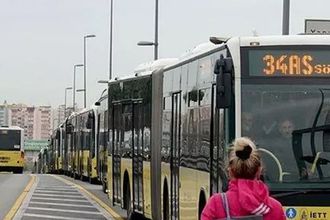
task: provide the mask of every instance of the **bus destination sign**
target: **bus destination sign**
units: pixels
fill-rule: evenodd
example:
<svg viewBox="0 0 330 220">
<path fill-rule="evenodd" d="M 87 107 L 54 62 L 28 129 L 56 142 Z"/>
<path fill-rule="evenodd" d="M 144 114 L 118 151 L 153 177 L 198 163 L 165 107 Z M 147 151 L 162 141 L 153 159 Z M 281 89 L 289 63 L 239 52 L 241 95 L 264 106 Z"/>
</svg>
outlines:
<svg viewBox="0 0 330 220">
<path fill-rule="evenodd" d="M 330 77 L 330 52 L 326 50 L 277 50 L 249 50 L 249 75 L 252 76 L 281 77 Z"/>
</svg>

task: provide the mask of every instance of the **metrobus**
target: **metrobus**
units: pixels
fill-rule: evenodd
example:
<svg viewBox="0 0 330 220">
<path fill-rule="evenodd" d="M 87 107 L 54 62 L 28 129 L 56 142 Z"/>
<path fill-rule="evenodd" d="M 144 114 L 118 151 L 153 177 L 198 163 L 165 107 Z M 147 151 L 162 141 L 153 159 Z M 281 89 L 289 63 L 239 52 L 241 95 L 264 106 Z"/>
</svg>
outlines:
<svg viewBox="0 0 330 220">
<path fill-rule="evenodd" d="M 330 219 L 329 183 L 330 176 L 330 36 L 292 36 L 236 37 L 228 39 L 212 38 L 213 44 L 206 44 L 198 47 L 173 63 L 146 73 L 136 74 L 126 78 L 110 80 L 108 90 L 109 115 L 108 178 L 108 194 L 113 205 L 126 209 L 130 219 L 145 217 L 151 219 L 198 219 L 207 200 L 212 194 L 226 189 L 228 181 L 225 164 L 228 156 L 228 146 L 235 137 L 248 136 L 255 141 L 262 155 L 264 166 L 263 179 L 269 186 L 272 195 L 284 205 L 288 219 L 303 219 L 308 216 L 317 219 Z"/>
<path fill-rule="evenodd" d="M 58 126 L 58 127 L 54 129 L 51 135 L 49 148 L 48 152 L 49 156 L 49 169 L 48 169 L 50 173 L 56 173 L 60 174 L 63 173 L 64 157 L 64 150 L 63 146 L 64 144 L 64 140 L 63 123 Z"/>
<path fill-rule="evenodd" d="M 0 127 L 0 171 L 11 171 L 14 173 L 23 173 L 24 165 L 24 131 L 22 128 L 15 126 L 2 126 L 4 127 Z"/>
<path fill-rule="evenodd" d="M 42 148 L 38 154 L 37 165 L 36 172 L 38 173 L 42 173 L 44 174 L 49 172 L 48 167 L 49 169 L 49 162 L 48 147 L 44 147 L 46 148 Z"/>
<path fill-rule="evenodd" d="M 96 142 L 97 147 L 96 148 L 97 168 L 97 172 L 98 182 L 102 184 L 102 188 L 103 192 L 106 192 L 108 186 L 107 179 L 107 159 L 108 151 L 107 147 L 109 144 L 108 121 L 108 95 L 106 94 L 102 94 L 101 98 L 94 104 L 97 106 L 97 128 L 96 135 L 97 133 Z"/>
<path fill-rule="evenodd" d="M 75 178 L 80 178 L 83 180 L 88 180 L 92 183 L 97 181 L 97 164 L 96 153 L 97 155 L 96 147 L 96 143 L 97 133 L 96 135 L 97 127 L 97 119 L 96 108 L 93 107 L 89 109 L 84 109 L 79 112 L 75 114 L 72 120 L 73 126 L 70 132 L 67 133 L 73 132 L 72 138 L 73 144 L 72 148 L 73 154 L 72 152 L 73 157 L 71 158 L 73 165 L 73 174 Z"/>
<path fill-rule="evenodd" d="M 68 175 L 69 176 L 73 176 L 74 171 L 75 169 L 75 165 L 74 160 L 75 162 L 74 155 L 75 157 L 74 144 L 74 131 L 73 133 L 74 127 L 74 122 L 76 113 L 72 113 L 69 117 L 66 118 L 63 126 L 64 132 L 63 130 L 64 136 L 64 156 L 65 154 L 64 163 L 64 174 Z"/>
</svg>

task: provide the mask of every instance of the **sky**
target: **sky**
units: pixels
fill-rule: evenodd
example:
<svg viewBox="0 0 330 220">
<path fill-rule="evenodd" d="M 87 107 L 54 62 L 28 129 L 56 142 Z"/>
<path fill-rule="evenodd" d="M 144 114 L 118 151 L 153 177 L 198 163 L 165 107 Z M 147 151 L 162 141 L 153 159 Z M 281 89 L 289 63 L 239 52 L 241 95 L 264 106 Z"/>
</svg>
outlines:
<svg viewBox="0 0 330 220">
<path fill-rule="evenodd" d="M 88 34 L 96 34 L 95 38 L 87 39 L 86 44 L 87 106 L 92 105 L 100 96 L 102 91 L 106 88 L 106 84 L 98 84 L 97 80 L 105 80 L 109 78 L 109 54 L 110 0 L 0 0 L 0 104 L 6 100 L 9 103 L 22 103 L 35 106 L 44 105 L 50 105 L 54 107 L 65 103 L 65 88 L 73 86 L 73 68 L 75 64 L 83 63 L 83 37 Z M 282 31 L 282 15 L 283 1 L 276 0 L 159 0 L 159 58 L 178 57 L 186 51 L 203 42 L 207 42 L 210 36 L 251 36 L 255 32 L 259 35 L 280 35 Z M 114 0 L 113 27 L 113 77 L 131 74 L 138 65 L 153 60 L 153 47 L 137 47 L 137 42 L 143 40 L 154 41 L 154 12 L 155 0 Z M 304 32 L 304 19 L 330 19 L 329 10 L 330 4 L 329 0 L 291 0 L 290 21 L 290 35 Z M 76 89 L 83 89 L 83 68 L 77 68 L 76 79 Z M 83 107 L 83 93 L 76 93 L 76 102 L 79 107 Z M 67 91 L 67 106 L 72 106 L 72 91 Z"/>
</svg>

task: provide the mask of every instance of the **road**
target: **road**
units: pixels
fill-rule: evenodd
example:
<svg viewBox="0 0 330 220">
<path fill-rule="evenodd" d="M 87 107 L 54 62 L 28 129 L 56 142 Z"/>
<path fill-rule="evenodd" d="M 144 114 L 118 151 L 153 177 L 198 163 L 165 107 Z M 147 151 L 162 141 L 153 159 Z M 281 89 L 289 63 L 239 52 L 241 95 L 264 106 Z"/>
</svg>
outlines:
<svg viewBox="0 0 330 220">
<path fill-rule="evenodd" d="M 103 208 L 101 203 L 97 202 L 97 198 L 78 185 L 61 177 L 53 175 L 34 175 L 24 174 L 20 175 L 8 174 L 0 174 L 0 193 L 1 197 L 0 212 L 0 219 L 4 219 L 6 217 L 9 219 L 21 220 L 56 219 L 70 219 L 74 220 L 81 219 L 113 219 L 106 207 Z"/>
<path fill-rule="evenodd" d="M 1 197 L 0 202 L 0 219 L 4 219 L 4 218 L 24 189 L 28 183 L 31 178 L 31 176 L 26 174 L 16 174 L 4 173 L 0 173 L 0 193 Z"/>
</svg>

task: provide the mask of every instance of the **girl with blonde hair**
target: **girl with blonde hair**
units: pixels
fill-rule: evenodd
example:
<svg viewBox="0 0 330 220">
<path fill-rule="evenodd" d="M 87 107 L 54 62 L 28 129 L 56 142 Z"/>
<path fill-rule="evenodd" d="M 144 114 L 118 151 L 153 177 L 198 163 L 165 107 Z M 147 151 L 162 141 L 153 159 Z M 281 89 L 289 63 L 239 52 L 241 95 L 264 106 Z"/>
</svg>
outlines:
<svg viewBox="0 0 330 220">
<path fill-rule="evenodd" d="M 208 201 L 202 213 L 202 220 L 211 220 L 228 218 L 228 215 L 237 217 L 242 216 L 258 215 L 263 217 L 264 220 L 285 220 L 286 218 L 281 204 L 273 198 L 269 196 L 269 192 L 268 188 L 260 179 L 261 172 L 262 168 L 261 163 L 261 159 L 255 144 L 248 137 L 241 137 L 234 140 L 232 149 L 229 154 L 229 160 L 228 169 L 230 181 L 228 191 L 225 193 L 214 194 Z"/>
</svg>

